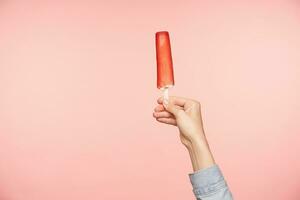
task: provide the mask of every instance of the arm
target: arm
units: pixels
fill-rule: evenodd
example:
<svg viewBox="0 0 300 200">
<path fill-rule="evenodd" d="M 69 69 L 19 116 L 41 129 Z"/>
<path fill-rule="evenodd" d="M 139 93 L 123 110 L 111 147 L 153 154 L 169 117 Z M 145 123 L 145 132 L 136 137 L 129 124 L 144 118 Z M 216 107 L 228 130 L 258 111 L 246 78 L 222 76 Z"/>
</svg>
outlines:
<svg viewBox="0 0 300 200">
<path fill-rule="evenodd" d="M 180 139 L 181 141 L 188 150 L 191 160 L 194 172 L 188 175 L 192 184 L 195 197 L 199 200 L 232 200 L 233 198 L 219 167 L 216 163 L 210 150 L 209 145 L 206 139 L 203 127 L 201 112 L 200 103 L 194 100 L 180 97 L 171 96 L 168 103 L 164 102 L 162 98 L 158 98 L 158 104 L 153 115 L 157 121 L 179 127 Z"/>
<path fill-rule="evenodd" d="M 189 174 L 190 181 L 193 187 L 193 191 L 195 196 L 198 200 L 232 200 L 233 198 L 221 171 L 219 167 L 215 162 L 209 148 L 208 144 L 204 144 L 200 141 L 195 140 L 193 145 L 188 148 L 190 155 L 193 167 L 194 173 Z"/>
</svg>

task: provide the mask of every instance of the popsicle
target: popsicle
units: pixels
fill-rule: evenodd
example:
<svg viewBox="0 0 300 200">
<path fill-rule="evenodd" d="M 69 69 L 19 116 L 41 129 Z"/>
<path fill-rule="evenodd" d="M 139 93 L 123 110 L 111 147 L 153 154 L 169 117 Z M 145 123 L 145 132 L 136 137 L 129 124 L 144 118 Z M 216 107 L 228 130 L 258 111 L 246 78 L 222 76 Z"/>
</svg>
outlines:
<svg viewBox="0 0 300 200">
<path fill-rule="evenodd" d="M 171 48 L 169 34 L 167 31 L 161 31 L 156 33 L 156 50 L 157 70 L 157 88 L 163 91 L 163 99 L 165 104 L 168 104 L 169 97 L 168 92 L 169 88 L 173 87 L 174 85 L 174 78 L 173 65 L 171 52 Z"/>
</svg>

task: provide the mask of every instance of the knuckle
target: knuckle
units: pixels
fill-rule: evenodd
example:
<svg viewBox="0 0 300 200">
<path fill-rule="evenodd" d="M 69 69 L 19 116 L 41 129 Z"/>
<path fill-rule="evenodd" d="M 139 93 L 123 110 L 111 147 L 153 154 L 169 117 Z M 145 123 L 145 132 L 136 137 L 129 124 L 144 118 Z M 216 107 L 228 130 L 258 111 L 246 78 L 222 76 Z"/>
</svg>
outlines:
<svg viewBox="0 0 300 200">
<path fill-rule="evenodd" d="M 198 101 L 194 101 L 194 105 L 199 108 L 201 107 L 201 103 Z"/>
</svg>

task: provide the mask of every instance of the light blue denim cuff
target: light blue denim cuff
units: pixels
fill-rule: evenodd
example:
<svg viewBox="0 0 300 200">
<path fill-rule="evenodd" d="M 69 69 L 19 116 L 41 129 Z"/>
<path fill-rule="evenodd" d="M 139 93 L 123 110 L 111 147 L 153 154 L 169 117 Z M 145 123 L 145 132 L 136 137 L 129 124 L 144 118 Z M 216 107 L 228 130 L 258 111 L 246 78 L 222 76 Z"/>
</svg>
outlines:
<svg viewBox="0 0 300 200">
<path fill-rule="evenodd" d="M 199 170 L 193 173 L 190 173 L 189 176 L 191 183 L 193 187 L 193 191 L 196 196 L 208 196 L 213 194 L 217 192 L 221 189 L 227 187 L 226 181 L 225 181 L 222 173 L 219 167 L 216 164 L 212 166 L 204 169 Z"/>
</svg>

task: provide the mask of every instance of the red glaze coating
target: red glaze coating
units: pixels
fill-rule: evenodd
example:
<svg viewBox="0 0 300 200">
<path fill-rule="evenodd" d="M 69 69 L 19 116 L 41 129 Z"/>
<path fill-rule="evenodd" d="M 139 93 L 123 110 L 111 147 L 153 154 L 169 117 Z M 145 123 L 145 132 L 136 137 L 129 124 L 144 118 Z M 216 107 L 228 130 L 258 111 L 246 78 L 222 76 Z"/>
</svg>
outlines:
<svg viewBox="0 0 300 200">
<path fill-rule="evenodd" d="M 173 65 L 172 61 L 171 48 L 170 43 L 169 34 L 166 30 L 161 32 L 157 32 L 156 35 L 156 50 L 157 70 L 157 87 L 158 89 L 162 88 L 166 86 L 174 85 Z"/>
</svg>

